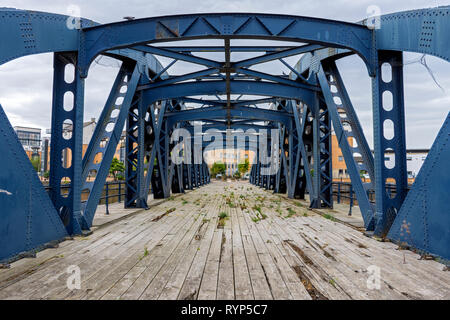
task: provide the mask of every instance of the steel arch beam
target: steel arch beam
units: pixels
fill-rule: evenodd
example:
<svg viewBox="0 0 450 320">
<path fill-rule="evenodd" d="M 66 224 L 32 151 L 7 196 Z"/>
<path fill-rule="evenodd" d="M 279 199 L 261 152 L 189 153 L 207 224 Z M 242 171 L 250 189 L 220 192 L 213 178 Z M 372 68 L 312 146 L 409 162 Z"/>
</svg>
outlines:
<svg viewBox="0 0 450 320">
<path fill-rule="evenodd" d="M 74 52 L 79 51 L 79 36 L 80 30 L 75 28 L 68 28 L 68 23 L 73 22 L 73 17 L 57 14 L 35 11 L 10 8 L 0 8 L 0 37 L 2 40 L 0 43 L 0 65 L 21 57 L 29 55 L 51 52 Z M 152 72 L 156 74 L 164 68 L 157 59 L 151 55 L 147 55 L 144 59 L 141 52 L 131 49 L 126 48 L 103 53 L 121 60 L 126 59 L 130 59 L 138 61 L 147 66 Z M 80 18 L 81 27 L 87 27 L 100 24 L 88 19 Z M 163 78 L 167 77 L 166 73 Z"/>
<path fill-rule="evenodd" d="M 324 19 L 296 16 L 265 14 L 237 13 L 221 13 L 219 14 L 196 14 L 156 17 L 119 22 L 84 28 L 83 33 L 84 62 L 86 70 L 90 63 L 98 54 L 113 49 L 124 47 L 130 47 L 147 43 L 206 38 L 253 38 L 260 39 L 294 41 L 310 43 L 326 46 L 347 48 L 359 54 L 367 64 L 371 65 L 372 31 L 363 25 Z"/>
<path fill-rule="evenodd" d="M 309 105 L 313 103 L 314 96 L 313 91 L 276 83 L 255 81 L 230 81 L 230 91 L 234 94 L 258 95 L 265 96 L 280 97 L 290 99 L 297 99 L 302 101 Z M 226 81 L 199 81 L 197 82 L 189 82 L 160 87 L 154 90 L 145 90 L 144 96 L 147 96 L 149 101 L 156 101 L 166 99 L 174 99 L 188 96 L 211 95 L 217 95 L 226 94 L 227 90 Z"/>
<path fill-rule="evenodd" d="M 380 21 L 380 28 L 375 31 L 377 47 L 378 50 L 405 51 L 415 52 L 427 54 L 435 56 L 450 62 L 450 44 L 448 40 L 448 35 L 450 31 L 450 6 L 431 8 L 407 11 L 394 13 L 381 16 Z"/>
<path fill-rule="evenodd" d="M 377 50 L 402 51 L 414 52 L 432 55 L 450 62 L 450 43 L 447 41 L 450 30 L 450 22 L 448 18 L 450 14 L 450 5 L 445 7 L 429 8 L 400 12 L 384 15 L 379 18 L 380 24 L 380 28 L 375 29 L 375 40 L 376 45 L 373 49 Z M 295 67 L 296 72 L 301 74 L 307 71 L 312 67 L 314 70 L 317 66 L 317 61 L 326 59 L 331 57 L 335 60 L 354 53 L 346 49 L 332 48 L 317 49 L 312 53 L 306 53 L 298 62 Z M 372 66 L 376 68 L 376 56 L 374 53 Z M 293 71 L 290 75 L 291 79 L 296 79 L 297 75 Z M 359 22 L 364 25 L 367 25 L 367 20 Z M 370 76 L 375 76 L 374 71 Z"/>
<path fill-rule="evenodd" d="M 170 127 L 177 122 L 184 121 L 190 121 L 214 119 L 221 119 L 226 117 L 228 110 L 232 119 L 240 118 L 264 121 L 273 121 L 282 122 L 287 125 L 293 115 L 287 113 L 265 109 L 245 107 L 235 107 L 229 110 L 223 107 L 211 107 L 207 108 L 200 108 L 169 113 L 166 113 L 168 120 Z"/>
</svg>

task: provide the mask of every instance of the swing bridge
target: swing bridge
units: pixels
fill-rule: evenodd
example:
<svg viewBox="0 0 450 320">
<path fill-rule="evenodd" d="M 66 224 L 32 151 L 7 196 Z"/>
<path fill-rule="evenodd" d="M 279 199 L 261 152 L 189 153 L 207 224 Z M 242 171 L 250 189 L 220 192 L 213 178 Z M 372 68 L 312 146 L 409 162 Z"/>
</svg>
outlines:
<svg viewBox="0 0 450 320">
<path fill-rule="evenodd" d="M 450 63 L 450 6 L 386 14 L 376 18 L 378 25 L 369 19 L 356 23 L 290 15 L 243 13 L 220 13 L 179 15 L 133 19 L 104 24 L 57 14 L 0 7 L 0 65 L 27 55 L 53 52 L 53 92 L 52 96 L 49 189 L 45 190 L 23 149 L 4 111 L 0 106 L 0 261 L 8 262 L 22 253 L 41 249 L 49 243 L 90 232 L 115 151 L 125 126 L 126 135 L 125 210 L 148 209 L 150 193 L 154 199 L 164 199 L 193 190 L 207 190 L 213 185 L 206 162 L 187 149 L 203 151 L 207 146 L 204 137 L 209 132 L 230 132 L 254 130 L 259 143 L 263 136 L 271 143 L 251 145 L 247 138 L 245 147 L 254 149 L 256 156 L 250 172 L 250 183 L 274 194 L 286 195 L 287 199 L 308 199 L 308 207 L 318 211 L 333 207 L 331 148 L 331 131 L 335 132 L 362 215 L 366 235 L 405 244 L 418 252 L 448 261 L 450 257 L 450 113 L 446 118 L 413 185 L 408 189 L 406 157 L 403 61 L 403 52 L 414 52 L 435 56 Z M 119 60 L 121 64 L 86 151 L 82 156 L 85 83 L 90 67 L 98 56 L 106 56 Z M 336 60 L 356 54 L 363 62 L 372 87 L 373 153 L 370 149 L 357 114 L 342 79 Z M 176 130 L 190 133 L 193 138 L 182 138 L 184 163 L 175 163 L 171 155 L 176 142 L 172 135 Z M 289 74 L 262 72 L 258 66 L 276 60 L 290 70 Z M 170 68 L 178 62 L 195 66 L 196 71 L 173 75 Z M 269 165 L 261 161 L 263 153 L 276 162 L 278 170 L 268 174 L 263 170 Z M 231 42 L 245 39 L 257 40 L 270 45 L 235 45 Z M 189 40 L 220 41 L 223 45 L 187 45 Z M 395 166 L 386 167 L 385 152 L 395 153 Z M 231 59 L 234 53 L 252 53 L 252 57 L 241 60 Z M 70 181 L 69 192 L 60 192 L 64 180 Z M 71 136 L 65 136 L 63 129 L 68 122 L 72 127 Z M 387 192 L 388 181 L 395 181 L 395 193 Z M 69 166 L 60 160 L 64 151 L 70 157 Z M 300 56 L 298 62 L 292 66 L 285 58 Z M 361 172 L 369 175 L 370 182 L 362 181 Z M 375 202 L 369 199 L 369 192 L 375 193 Z M 88 194 L 86 202 L 81 200 L 82 193 Z M 157 56 L 169 61 L 164 66 Z M 203 56 L 210 52 L 216 59 Z"/>
</svg>

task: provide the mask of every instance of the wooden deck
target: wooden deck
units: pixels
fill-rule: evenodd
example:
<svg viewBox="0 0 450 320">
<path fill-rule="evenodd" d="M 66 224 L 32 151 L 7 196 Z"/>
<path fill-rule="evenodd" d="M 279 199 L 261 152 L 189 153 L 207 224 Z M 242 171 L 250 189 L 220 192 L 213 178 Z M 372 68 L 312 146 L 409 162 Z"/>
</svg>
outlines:
<svg viewBox="0 0 450 320">
<path fill-rule="evenodd" d="M 290 201 L 244 182 L 215 182 L 209 185 L 162 203 L 147 211 L 143 211 L 99 228 L 90 236 L 62 242 L 58 248 L 48 249 L 38 253 L 36 258 L 25 258 L 12 264 L 10 269 L 0 269 L 0 299 L 450 299 L 450 274 L 439 262 L 422 259 L 411 251 L 399 250 L 397 245 L 387 242 L 380 242 L 364 236 L 361 232 L 308 210 L 300 202 Z M 67 267 L 77 265 L 81 272 L 81 289 L 72 291 L 67 288 Z M 380 267 L 380 289 L 369 289 L 366 282 L 369 277 L 368 266 Z"/>
</svg>

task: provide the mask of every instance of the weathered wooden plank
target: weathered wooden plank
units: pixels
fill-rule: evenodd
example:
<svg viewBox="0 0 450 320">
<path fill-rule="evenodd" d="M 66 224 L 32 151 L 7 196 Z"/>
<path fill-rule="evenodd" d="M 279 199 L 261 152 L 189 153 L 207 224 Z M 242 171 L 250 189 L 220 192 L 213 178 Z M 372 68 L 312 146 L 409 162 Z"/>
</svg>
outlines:
<svg viewBox="0 0 450 320">
<path fill-rule="evenodd" d="M 197 299 L 205 266 L 213 237 L 217 224 L 218 218 L 218 212 L 220 205 L 214 206 L 210 209 L 211 213 L 208 217 L 208 224 L 207 230 L 199 246 L 196 254 L 179 293 L 177 299 L 182 300 L 192 300 Z"/>
<path fill-rule="evenodd" d="M 234 289 L 234 279 L 233 260 L 232 247 L 233 249 L 232 238 L 232 233 L 231 228 L 228 223 L 224 228 L 222 236 L 220 256 L 219 271 L 218 277 L 217 300 L 232 300 L 235 298 Z"/>
</svg>

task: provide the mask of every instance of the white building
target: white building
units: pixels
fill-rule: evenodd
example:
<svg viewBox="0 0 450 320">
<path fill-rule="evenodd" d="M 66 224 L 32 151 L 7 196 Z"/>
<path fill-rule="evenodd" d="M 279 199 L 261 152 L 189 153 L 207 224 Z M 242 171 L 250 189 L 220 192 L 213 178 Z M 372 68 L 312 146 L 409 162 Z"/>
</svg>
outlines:
<svg viewBox="0 0 450 320">
<path fill-rule="evenodd" d="M 425 149 L 409 149 L 406 154 L 407 160 L 407 166 L 408 178 L 415 178 L 419 172 L 421 167 L 423 164 L 428 154 L 429 150 Z M 387 168 L 393 168 L 395 165 L 395 156 L 393 152 L 385 152 L 385 164 Z"/>
<path fill-rule="evenodd" d="M 41 129 L 39 128 L 24 127 L 20 126 L 15 126 L 14 129 L 22 145 L 26 151 L 31 151 L 36 152 L 40 151 L 41 143 Z"/>
</svg>

